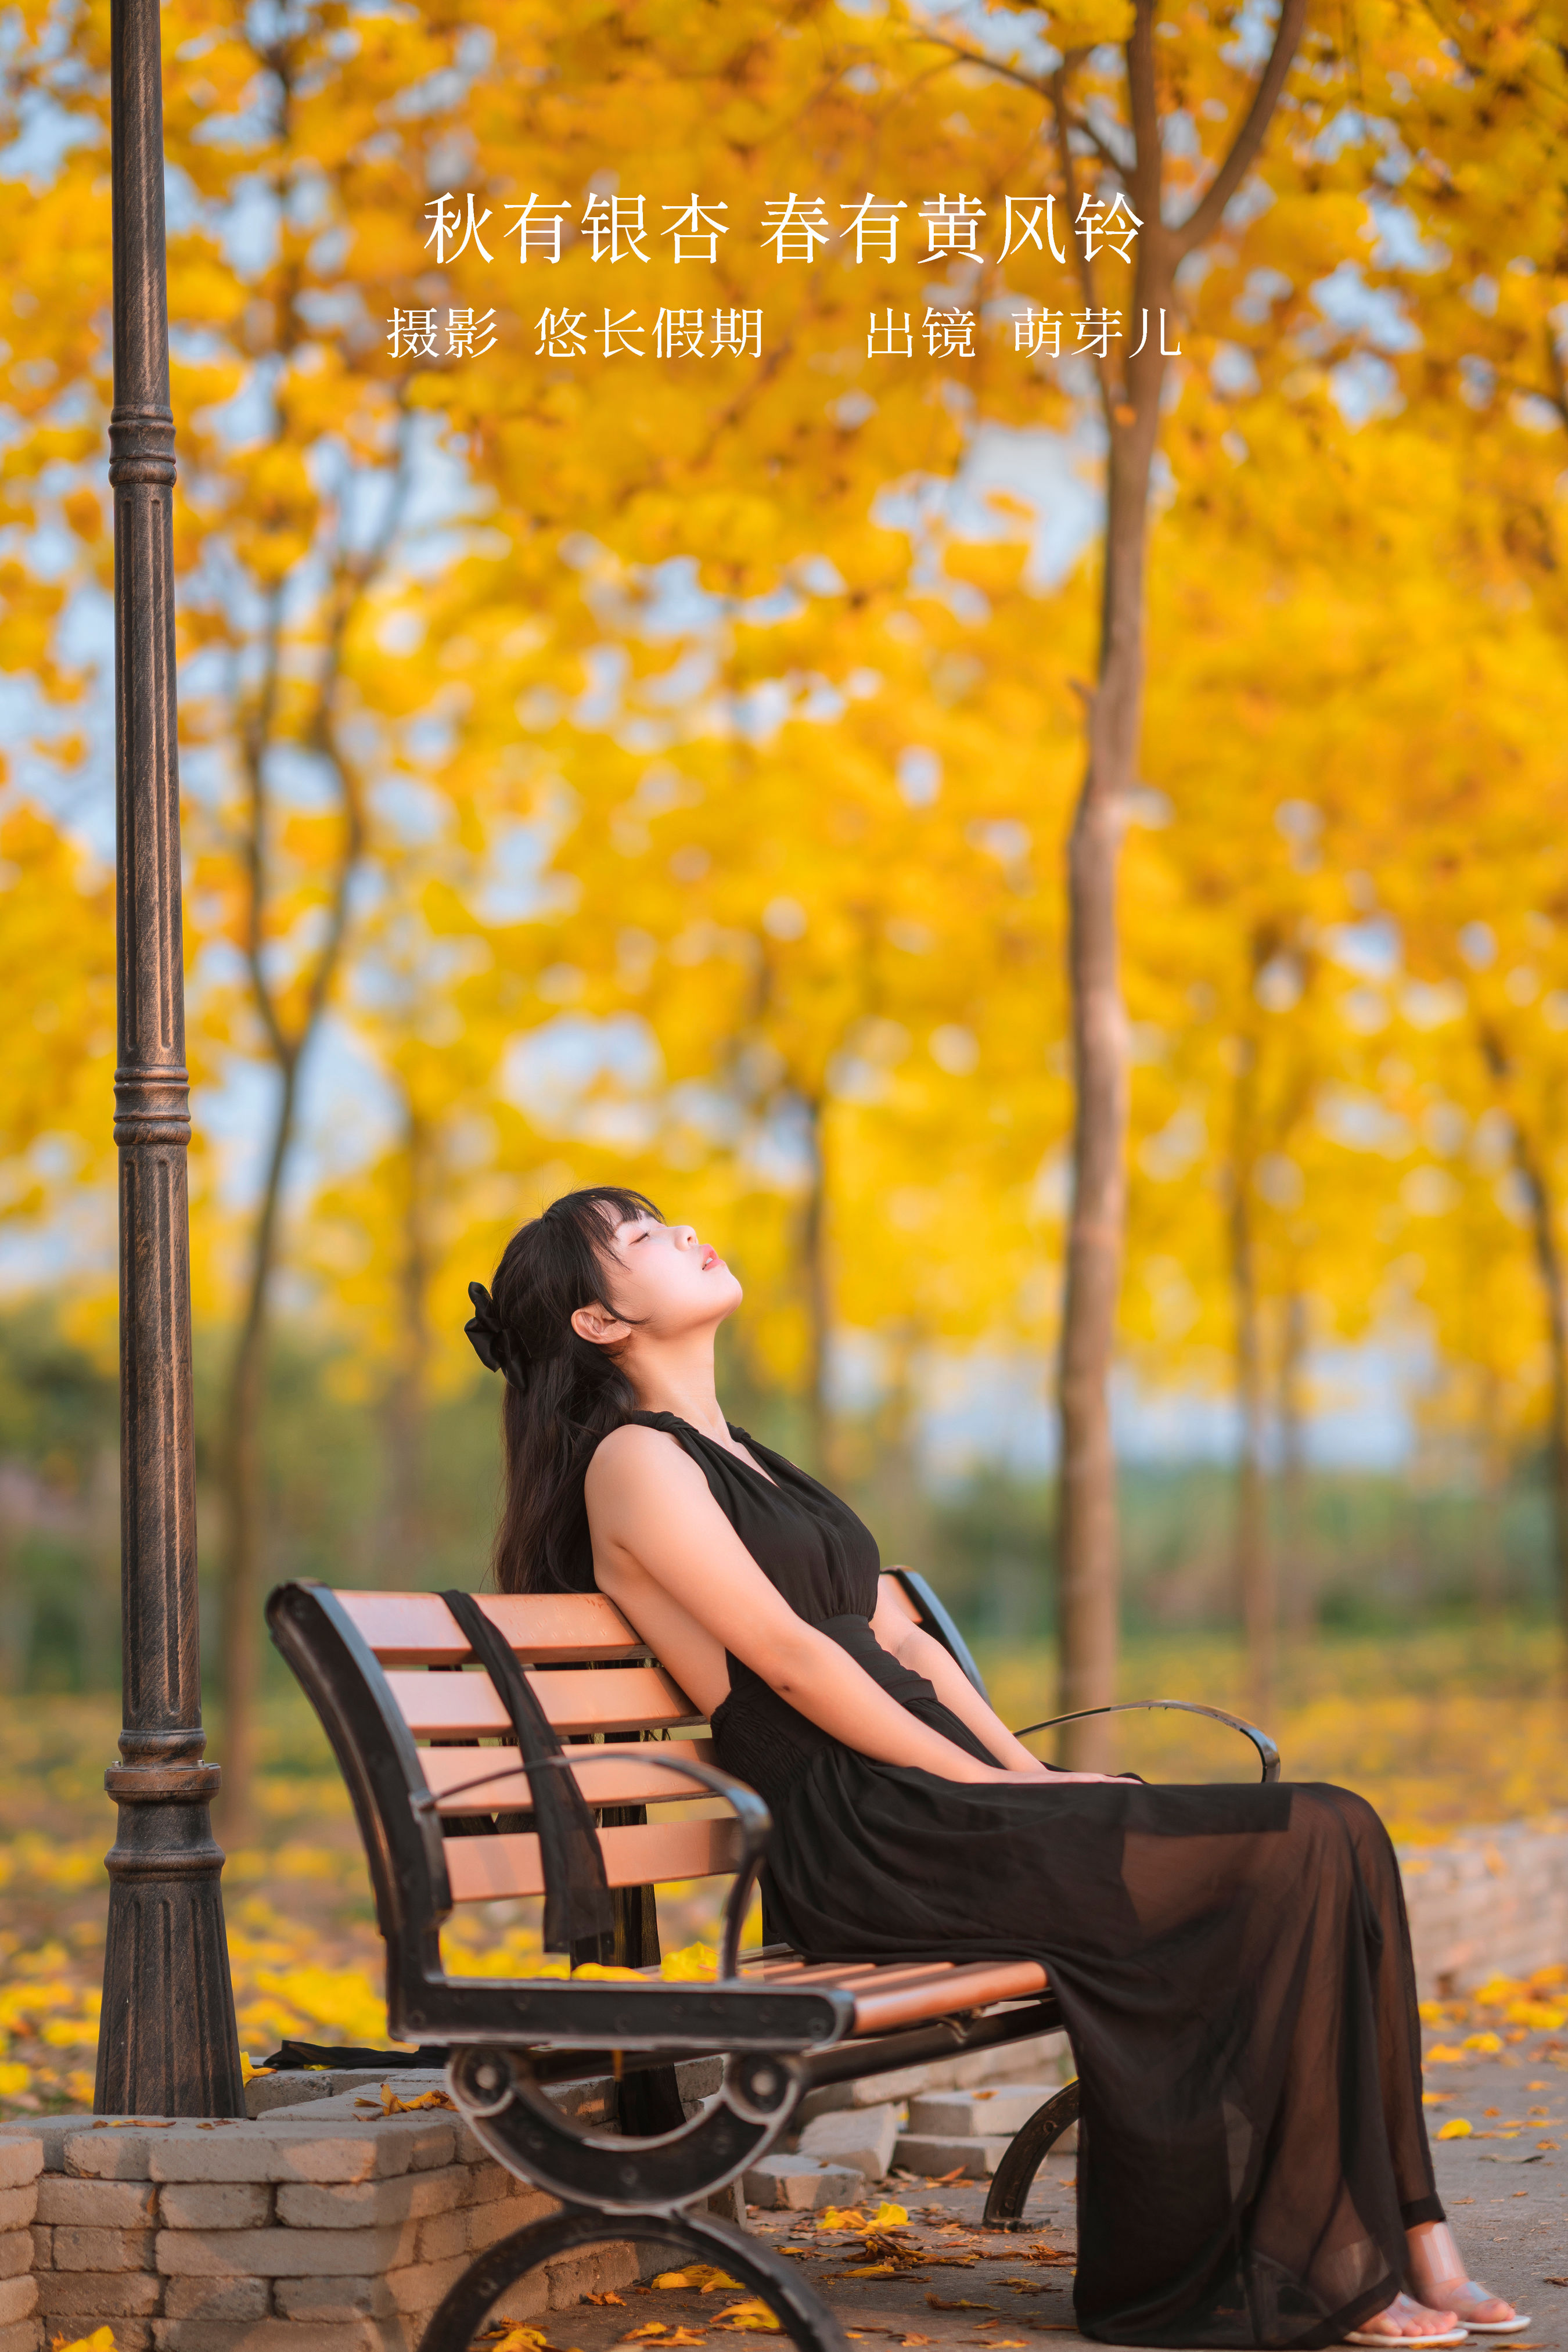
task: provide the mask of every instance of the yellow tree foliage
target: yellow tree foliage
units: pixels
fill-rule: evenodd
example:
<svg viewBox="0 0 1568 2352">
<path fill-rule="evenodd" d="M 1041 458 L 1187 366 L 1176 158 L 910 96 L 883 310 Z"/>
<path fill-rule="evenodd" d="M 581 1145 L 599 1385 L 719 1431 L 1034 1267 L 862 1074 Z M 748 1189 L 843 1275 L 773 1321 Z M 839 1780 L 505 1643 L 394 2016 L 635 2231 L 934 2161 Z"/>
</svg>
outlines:
<svg viewBox="0 0 1568 2352">
<path fill-rule="evenodd" d="M 0 1111 L 0 1218 L 37 1218 L 68 1205 L 74 1192 L 90 1194 L 112 1164 L 111 1127 L 114 1055 L 114 915 L 112 885 L 43 814 L 22 803 L 0 816 L 0 888 L 5 915 L 0 925 L 0 997 L 6 1008 L 6 1078 Z M 40 1156 L 40 1146 L 51 1148 L 47 1163 Z"/>
<path fill-rule="evenodd" d="M 239 1326 L 229 1412 L 230 1607 L 251 1622 L 260 1519 L 254 1453 L 268 1295 L 284 1249 L 310 1265 L 384 1385 L 398 1459 L 428 1380 L 456 1376 L 462 1291 L 541 1187 L 613 1169 L 741 1236 L 761 1369 L 811 1397 L 826 1455 L 825 1360 L 836 1329 L 880 1332 L 897 1381 L 922 1348 L 1058 1336 L 1063 1213 L 1109 1204 L 1091 1386 L 1105 1371 L 1121 1234 L 1122 1092 L 1132 1154 L 1129 1336 L 1146 1367 L 1186 1376 L 1223 1360 L 1247 1427 L 1238 1558 L 1262 1676 L 1272 1607 L 1255 1529 L 1265 1421 L 1296 1412 L 1307 1338 L 1359 1335 L 1386 1288 L 1418 1298 L 1511 1439 L 1542 1395 L 1514 1277 L 1554 1234 L 1561 1160 L 1557 868 L 1561 223 L 1550 162 L 1559 14 L 1522 3 L 1448 27 L 1384 0 L 1308 19 L 1271 68 L 1247 23 L 1108 0 L 1031 15 L 797 6 L 558 8 L 485 0 L 381 16 L 312 0 L 275 37 L 210 0 L 164 9 L 169 155 L 194 207 L 171 241 L 193 1054 L 205 1084 L 259 1063 L 274 1089 L 265 1187 L 243 1234 L 204 1208 L 206 1292 Z M 64 526 L 79 584 L 105 585 L 106 19 L 86 11 L 57 55 L 28 0 L 8 98 L 47 92 L 80 134 L 47 184 L 16 188 L 0 394 L 20 427 L 5 457 L 6 520 Z M 390 1139 L 324 1199 L 303 1246 L 284 1231 L 289 1171 L 311 1055 L 351 1035 L 385 1083 Z M 1067 429 L 1111 518 L 1070 577 L 1044 590 L 1023 560 L 1037 512 L 976 488 Z M 60 644 L 61 583 L 19 555 L 2 576 L 11 659 L 63 703 L 82 690 Z M 655 319 L 763 309 L 761 356 L 660 357 Z M 387 324 L 413 307 L 495 315 L 487 357 L 398 355 Z M 1099 962 L 1072 964 L 1065 892 L 1076 796 L 1094 819 Z M 1436 1247 L 1422 1139 L 1447 1102 L 1476 1142 Z M 1115 1594 L 1104 1512 L 1077 1569 L 1099 1580 L 1076 1671 L 1106 1675 Z M 832 249 L 780 263 L 761 241 L 765 209 L 793 192 L 832 224 Z M 648 258 L 595 259 L 585 209 L 642 194 Z M 856 265 L 837 232 L 867 195 L 902 209 L 896 262 Z M 711 264 L 678 260 L 665 214 L 693 191 L 724 223 Z M 1466 1251 L 1493 1251 L 1517 1345 L 1477 1328 Z M 488 207 L 490 252 L 431 253 L 430 205 Z M 1121 194 L 1141 217 L 1140 243 L 1083 255 L 1073 222 Z M 974 251 L 925 249 L 929 207 L 961 192 L 984 210 Z M 520 257 L 509 209 L 565 205 L 562 260 Z M 1025 242 L 1002 259 L 1009 204 L 1053 204 L 1064 262 Z M 598 355 L 599 320 L 636 310 L 646 357 Z M 69 910 L 70 865 L 38 848 L 39 901 Z M 588 322 L 585 355 L 551 352 L 546 311 Z M 249 1666 L 244 1636 L 226 1643 L 237 1723 Z M 268 235 L 239 236 L 241 188 L 258 193 Z M 1102 360 L 1072 329 L 1118 312 Z M 908 360 L 870 344 L 910 314 Z"/>
</svg>

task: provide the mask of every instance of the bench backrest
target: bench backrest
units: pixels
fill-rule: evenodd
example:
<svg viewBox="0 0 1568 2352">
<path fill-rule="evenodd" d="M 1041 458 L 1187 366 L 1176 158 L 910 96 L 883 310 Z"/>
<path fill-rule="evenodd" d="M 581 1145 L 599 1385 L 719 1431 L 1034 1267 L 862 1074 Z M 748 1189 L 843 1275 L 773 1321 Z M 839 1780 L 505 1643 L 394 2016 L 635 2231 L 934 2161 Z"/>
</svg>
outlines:
<svg viewBox="0 0 1568 2352">
<path fill-rule="evenodd" d="M 395 2018 L 409 1985 L 439 1977 L 438 1924 L 456 1905 L 543 1895 L 546 1882 L 538 1834 L 508 1821 L 532 1801 L 502 1701 L 439 1594 L 339 1590 L 302 1580 L 276 1589 L 267 1604 L 269 1627 L 321 1715 L 355 1803 L 388 1950 L 390 2003 Z M 608 1600 L 595 1595 L 478 1596 L 523 1668 L 548 1720 L 564 1745 L 591 1744 L 594 1756 L 572 1774 L 597 1815 L 607 1885 L 626 1892 L 734 1873 L 742 1859 L 743 1837 L 733 1815 L 670 1817 L 668 1808 L 708 1796 L 699 1782 L 660 1767 L 710 1760 L 710 1746 L 700 1714 Z M 883 1581 L 900 1608 L 949 1642 L 973 1672 L 954 1629 L 923 1580 L 896 1569 Z M 657 1741 L 658 1766 L 637 1748 Z"/>
</svg>

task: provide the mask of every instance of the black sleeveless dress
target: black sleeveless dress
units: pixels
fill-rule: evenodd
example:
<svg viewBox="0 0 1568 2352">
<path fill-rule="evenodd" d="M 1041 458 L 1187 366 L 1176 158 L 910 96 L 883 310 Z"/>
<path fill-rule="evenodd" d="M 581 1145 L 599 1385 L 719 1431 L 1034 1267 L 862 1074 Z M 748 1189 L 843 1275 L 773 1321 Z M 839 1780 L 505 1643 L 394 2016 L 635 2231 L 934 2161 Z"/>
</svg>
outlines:
<svg viewBox="0 0 1568 2352">
<path fill-rule="evenodd" d="M 1356 1794 L 1326 1784 L 971 1786 L 868 1758 L 828 1737 L 731 1655 L 730 1693 L 711 1717 L 716 1760 L 764 1796 L 775 1822 L 763 1884 L 770 1928 L 811 1959 L 1030 1958 L 1047 1967 L 1082 2084 L 1076 2315 L 1085 2335 L 1126 2346 L 1326 2347 L 1384 2305 L 1405 2282 L 1406 2226 L 1443 2219 L 1425 2132 L 1414 1973 L 1397 1861 L 1378 1815 Z M 731 1426 L 776 1485 L 674 1415 L 636 1412 L 631 1419 L 669 1433 L 697 1462 L 748 1551 L 800 1616 L 832 1638 L 906 1708 L 969 1752 L 994 1761 L 973 1734 L 871 1636 L 880 1559 L 872 1535 L 847 1506 L 783 1457 Z"/>
</svg>

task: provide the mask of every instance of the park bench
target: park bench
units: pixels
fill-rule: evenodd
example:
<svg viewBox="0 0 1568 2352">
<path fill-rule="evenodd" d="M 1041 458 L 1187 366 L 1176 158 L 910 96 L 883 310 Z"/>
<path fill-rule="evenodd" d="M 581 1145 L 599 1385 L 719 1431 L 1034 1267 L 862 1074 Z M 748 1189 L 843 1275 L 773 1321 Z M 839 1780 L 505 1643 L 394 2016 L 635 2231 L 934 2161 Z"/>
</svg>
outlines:
<svg viewBox="0 0 1568 2352">
<path fill-rule="evenodd" d="M 560 2200 L 560 2210 L 480 2254 L 433 2315 L 422 2352 L 466 2352 L 496 2301 L 534 2267 L 575 2248 L 626 2235 L 715 2264 L 768 2304 L 786 2332 L 816 2352 L 847 2352 L 839 2323 L 792 2263 L 704 2206 L 777 2142 L 806 2091 L 1039 2036 L 1062 2023 L 1043 1967 L 1026 1960 L 819 1965 L 777 1945 L 742 1952 L 740 1940 L 772 1823 L 757 1793 L 714 1769 L 700 1715 L 612 1604 L 599 1595 L 469 1596 L 349 1591 L 301 1580 L 277 1587 L 266 1609 L 271 1633 L 317 1710 L 345 1777 L 365 1846 L 386 1953 L 389 2029 L 399 2041 L 445 2048 L 450 2096 L 478 2139 L 501 2165 Z M 543 1895 L 548 1942 L 567 1943 L 572 1960 L 638 1969 L 637 1978 L 464 1979 L 445 1973 L 438 1930 L 455 1906 Z M 653 1889 L 662 1883 L 729 1876 L 717 1979 L 676 1982 L 660 1977 Z M 991 2183 L 986 2222 L 1015 2228 L 1039 2163 L 1079 2115 L 1076 2082 L 1049 2098 L 1012 2141 Z M 613 2073 L 619 2086 L 618 2130 L 583 2126 L 546 2095 L 547 2084 Z M 957 1631 L 923 1578 L 892 1570 L 894 1595 L 984 1686 Z M 674 2062 L 715 2053 L 725 2061 L 721 2088 L 699 2115 L 684 2116 Z M 1213 1717 L 1253 1742 L 1265 1780 L 1278 1777 L 1279 1756 L 1268 1736 L 1218 1710 L 1176 1702 L 1131 1702 Z M 724 1815 L 693 1812 L 693 1800 L 724 1800 Z"/>
</svg>

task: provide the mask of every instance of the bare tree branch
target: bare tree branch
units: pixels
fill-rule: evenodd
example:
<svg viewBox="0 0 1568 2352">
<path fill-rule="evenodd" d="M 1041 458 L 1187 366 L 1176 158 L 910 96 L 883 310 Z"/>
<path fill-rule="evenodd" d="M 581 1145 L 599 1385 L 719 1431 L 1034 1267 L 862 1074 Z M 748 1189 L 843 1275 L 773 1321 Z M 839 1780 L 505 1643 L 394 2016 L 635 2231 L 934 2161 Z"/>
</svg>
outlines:
<svg viewBox="0 0 1568 2352">
<path fill-rule="evenodd" d="M 924 37 L 950 51 L 954 59 L 978 67 L 1013 83 L 1050 102 L 1052 97 L 1051 79 L 1043 80 L 1005 62 L 973 49 L 942 35 L 929 31 Z M 1101 160 L 1125 181 L 1129 175 L 1129 166 L 1084 115 L 1068 111 L 1068 127 L 1087 139 Z M 1064 58 L 1064 67 L 1071 65 L 1083 51 L 1074 49 Z"/>
<path fill-rule="evenodd" d="M 1143 290 L 1148 291 L 1147 281 L 1165 267 L 1167 241 L 1163 217 L 1163 154 L 1154 59 L 1152 0 L 1142 0 L 1135 14 L 1132 34 L 1126 46 L 1130 117 L 1134 144 L 1131 194 L 1142 225 L 1138 277 Z M 1152 267 L 1147 257 L 1152 254 L 1157 257 Z"/>
<path fill-rule="evenodd" d="M 1226 208 L 1259 151 L 1304 28 L 1307 0 L 1281 0 L 1279 19 L 1268 62 L 1256 87 L 1250 107 L 1212 183 L 1188 218 L 1172 234 L 1178 256 L 1187 253 L 1214 235 Z"/>
<path fill-rule="evenodd" d="M 1051 98 L 1063 183 L 1068 238 L 1072 237 L 1076 210 L 1076 182 L 1068 134 L 1070 126 L 1066 85 L 1068 67 L 1065 61 L 1052 75 Z M 1078 274 L 1088 310 L 1095 308 L 1095 289 L 1086 239 L 1076 239 Z M 1094 363 L 1102 405 L 1109 424 L 1115 404 L 1109 357 L 1095 356 Z"/>
</svg>

